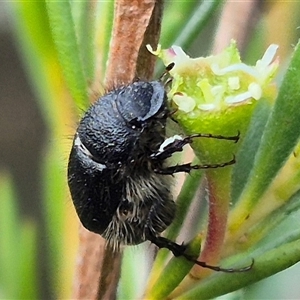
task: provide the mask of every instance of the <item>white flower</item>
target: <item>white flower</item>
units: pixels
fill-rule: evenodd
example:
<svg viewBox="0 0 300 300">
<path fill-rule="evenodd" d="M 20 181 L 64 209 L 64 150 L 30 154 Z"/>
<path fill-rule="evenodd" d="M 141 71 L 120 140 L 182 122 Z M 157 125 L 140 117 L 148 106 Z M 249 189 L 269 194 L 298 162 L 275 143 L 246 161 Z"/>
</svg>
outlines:
<svg viewBox="0 0 300 300">
<path fill-rule="evenodd" d="M 269 46 L 262 58 L 256 62 L 255 66 L 251 66 L 247 65 L 241 61 L 235 42 L 232 42 L 230 46 L 224 50 L 221 54 L 214 56 L 195 58 L 190 58 L 179 46 L 173 46 L 166 50 L 162 50 L 159 45 L 155 52 L 148 44 L 148 50 L 162 59 L 166 66 L 174 62 L 174 66 L 170 72 L 172 79 L 172 85 L 168 95 L 172 102 L 177 106 L 179 110 L 188 113 L 195 113 L 195 110 L 205 111 L 216 110 L 220 110 L 233 105 L 247 104 L 260 99 L 268 93 L 269 83 L 274 76 L 278 66 L 278 62 L 275 58 L 278 46 L 273 44 Z"/>
</svg>

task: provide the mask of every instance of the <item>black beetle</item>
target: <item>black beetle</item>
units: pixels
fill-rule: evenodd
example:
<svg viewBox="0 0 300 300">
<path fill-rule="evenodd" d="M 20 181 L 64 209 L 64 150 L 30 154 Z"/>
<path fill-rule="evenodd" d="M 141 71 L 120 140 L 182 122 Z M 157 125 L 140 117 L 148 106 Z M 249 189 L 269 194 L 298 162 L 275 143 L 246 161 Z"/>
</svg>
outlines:
<svg viewBox="0 0 300 300">
<path fill-rule="evenodd" d="M 100 234 L 117 249 L 120 244 L 138 244 L 146 240 L 148 235 L 158 236 L 173 220 L 175 213 L 175 206 L 169 189 L 170 183 L 166 176 L 156 174 L 154 170 L 163 166 L 163 160 L 152 159 L 151 155 L 157 151 L 165 139 L 165 127 L 167 115 L 166 102 L 166 96 L 162 85 L 158 82 L 136 82 L 131 85 L 114 90 L 99 99 L 86 113 L 82 119 L 77 130 L 69 160 L 68 175 L 68 181 L 73 201 L 81 222 L 89 230 Z"/>
<path fill-rule="evenodd" d="M 155 244 L 160 248 L 168 248 L 176 256 L 182 255 L 200 266 L 207 267 L 217 271 L 232 272 L 236 269 L 225 269 L 215 266 L 210 266 L 189 256 L 185 252 L 186 247 L 169 240 L 159 235 L 171 224 L 175 216 L 176 206 L 173 200 L 170 188 L 171 175 L 177 172 L 188 172 L 194 169 L 223 167 L 234 163 L 234 159 L 223 164 L 207 165 L 194 165 L 188 164 L 172 166 L 166 166 L 166 159 L 177 151 L 181 151 L 184 145 L 191 143 L 193 138 L 200 137 L 227 139 L 237 141 L 239 136 L 230 137 L 216 136 L 209 134 L 196 134 L 185 138 L 177 135 L 166 139 L 166 121 L 169 116 L 166 93 L 163 85 L 158 81 L 138 81 L 131 84 L 114 89 L 98 99 L 87 111 L 81 120 L 75 135 L 68 166 L 68 182 L 73 202 L 79 217 L 84 227 L 103 236 L 114 249 L 118 249 L 120 245 L 125 244 L 135 245 L 148 240 Z M 237 271 L 249 269 L 249 267 Z"/>
</svg>

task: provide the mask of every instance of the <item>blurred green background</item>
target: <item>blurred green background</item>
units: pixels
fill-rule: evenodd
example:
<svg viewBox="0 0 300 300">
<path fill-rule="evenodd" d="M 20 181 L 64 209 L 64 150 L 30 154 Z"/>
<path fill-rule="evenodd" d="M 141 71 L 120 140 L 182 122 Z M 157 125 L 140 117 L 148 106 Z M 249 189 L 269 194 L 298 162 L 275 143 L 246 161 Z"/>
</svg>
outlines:
<svg viewBox="0 0 300 300">
<path fill-rule="evenodd" d="M 78 243 L 78 221 L 67 188 L 66 169 L 71 140 L 78 118 L 75 106 L 62 73 L 48 23 L 45 3 L 42 1 L 35 4 L 0 2 L 0 174 L 0 299 L 47 299 L 70 298 L 74 268 Z M 269 2 L 260 1 L 253 29 L 247 37 L 248 41 L 243 50 L 244 59 L 249 63 L 253 63 L 262 54 L 269 44 L 275 43 L 280 46 L 278 53 L 283 69 L 299 37 L 300 3 L 275 1 Z M 299 297 L 300 291 L 298 281 L 299 265 L 261 282 L 249 288 L 245 297 L 249 299 L 257 298 L 290 299 Z M 208 22 L 183 43 L 191 56 L 208 55 L 213 44 L 213 37 L 218 24 L 221 7 L 217 5 L 208 15 Z M 175 17 L 182 18 L 185 23 L 189 20 L 197 1 L 186 1 L 185 6 L 190 9 L 184 12 L 173 7 L 171 1 L 166 1 L 165 18 L 162 29 L 162 44 L 165 49 L 173 43 L 176 37 L 172 36 Z M 110 26 L 100 26 L 112 20 L 112 16 L 107 13 L 107 20 L 103 19 L 98 24 L 96 49 L 107 50 Z M 106 53 L 102 52 L 102 57 L 105 62 Z"/>
</svg>

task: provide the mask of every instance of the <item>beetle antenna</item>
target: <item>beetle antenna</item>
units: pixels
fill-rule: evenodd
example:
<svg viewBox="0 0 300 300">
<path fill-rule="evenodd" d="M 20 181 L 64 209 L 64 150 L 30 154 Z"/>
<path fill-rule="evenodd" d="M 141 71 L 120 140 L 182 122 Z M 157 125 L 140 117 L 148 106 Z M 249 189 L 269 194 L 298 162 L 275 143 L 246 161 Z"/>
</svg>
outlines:
<svg viewBox="0 0 300 300">
<path fill-rule="evenodd" d="M 172 63 L 171 63 L 167 66 L 166 66 L 165 70 L 159 78 L 159 81 L 163 81 L 164 77 L 174 68 L 175 64 L 173 61 Z"/>
</svg>

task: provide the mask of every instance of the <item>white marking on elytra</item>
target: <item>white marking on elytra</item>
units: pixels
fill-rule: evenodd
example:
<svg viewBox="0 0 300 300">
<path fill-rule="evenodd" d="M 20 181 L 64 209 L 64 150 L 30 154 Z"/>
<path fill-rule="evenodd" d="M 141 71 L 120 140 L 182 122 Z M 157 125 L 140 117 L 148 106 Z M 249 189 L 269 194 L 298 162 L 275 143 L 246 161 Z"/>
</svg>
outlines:
<svg viewBox="0 0 300 300">
<path fill-rule="evenodd" d="M 79 147 L 80 149 L 83 153 L 94 161 L 95 161 L 92 154 L 90 152 L 85 146 L 82 142 L 77 132 L 75 136 L 74 145 L 75 147 Z M 98 162 L 96 162 L 97 164 L 97 169 L 100 171 L 102 171 L 107 168 L 106 165 L 102 164 Z"/>
</svg>

